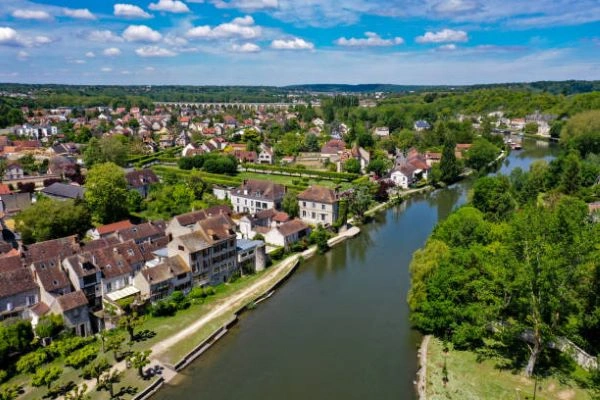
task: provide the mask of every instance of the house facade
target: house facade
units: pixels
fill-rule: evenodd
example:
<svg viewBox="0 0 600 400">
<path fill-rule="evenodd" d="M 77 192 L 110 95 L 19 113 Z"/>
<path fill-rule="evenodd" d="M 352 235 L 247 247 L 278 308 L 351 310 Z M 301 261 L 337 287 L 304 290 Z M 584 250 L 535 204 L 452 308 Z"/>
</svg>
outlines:
<svg viewBox="0 0 600 400">
<path fill-rule="evenodd" d="M 300 210 L 299 214 L 302 221 L 312 225 L 332 225 L 337 221 L 339 214 L 339 200 L 337 194 L 334 190 L 320 186 L 311 186 L 297 196 Z"/>
<path fill-rule="evenodd" d="M 241 186 L 231 191 L 230 195 L 232 204 L 235 211 L 239 213 L 249 213 L 253 214 L 259 211 L 272 208 L 279 209 L 286 191 L 285 186 L 268 181 L 258 180 L 246 180 Z"/>
</svg>

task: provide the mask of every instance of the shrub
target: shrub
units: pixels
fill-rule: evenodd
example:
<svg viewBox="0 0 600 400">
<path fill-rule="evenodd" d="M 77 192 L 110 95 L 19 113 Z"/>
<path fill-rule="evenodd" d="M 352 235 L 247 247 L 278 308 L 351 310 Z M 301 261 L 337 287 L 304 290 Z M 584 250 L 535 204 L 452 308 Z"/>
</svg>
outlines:
<svg viewBox="0 0 600 400">
<path fill-rule="evenodd" d="M 177 310 L 187 309 L 190 305 L 189 301 L 184 294 L 180 291 L 175 291 L 171 294 L 170 298 L 170 302 L 175 306 Z"/>
<path fill-rule="evenodd" d="M 284 257 L 285 253 L 285 249 L 283 248 L 279 248 L 270 253 L 271 260 L 272 259 L 277 261 L 280 260 Z"/>
<path fill-rule="evenodd" d="M 194 287 L 190 292 L 188 296 L 189 298 L 194 299 L 202 299 L 206 297 L 207 295 L 203 288 L 199 287 Z"/>
<path fill-rule="evenodd" d="M 164 301 L 160 301 L 152 306 L 151 311 L 151 315 L 155 317 L 161 317 L 172 316 L 176 314 L 177 309 L 176 305 L 171 302 Z"/>
<path fill-rule="evenodd" d="M 94 346 L 87 346 L 73 353 L 65 359 L 65 365 L 78 369 L 94 360 L 98 354 L 98 349 Z"/>
<path fill-rule="evenodd" d="M 40 366 L 48 362 L 52 359 L 51 355 L 49 351 L 43 348 L 24 355 L 17 361 L 16 365 L 16 369 L 18 373 L 28 373 L 33 372 Z"/>
<path fill-rule="evenodd" d="M 97 339 L 94 337 L 83 337 L 76 336 L 72 337 L 59 340 L 55 341 L 47 348 L 54 354 L 59 354 L 64 357 L 68 356 L 72 352 L 94 342 Z"/>
</svg>

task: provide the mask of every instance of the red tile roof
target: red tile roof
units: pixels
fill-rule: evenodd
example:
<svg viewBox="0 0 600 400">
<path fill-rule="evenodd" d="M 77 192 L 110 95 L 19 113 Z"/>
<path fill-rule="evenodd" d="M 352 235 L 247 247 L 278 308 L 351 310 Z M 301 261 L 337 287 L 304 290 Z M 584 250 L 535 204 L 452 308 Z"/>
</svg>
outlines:
<svg viewBox="0 0 600 400">
<path fill-rule="evenodd" d="M 100 226 L 97 229 L 98 234 L 101 236 L 107 235 L 111 233 L 113 233 L 119 230 L 127 228 L 134 226 L 129 220 L 122 220 L 122 221 Z"/>
<path fill-rule="evenodd" d="M 325 187 L 319 186 L 312 186 L 297 195 L 298 200 L 302 200 L 315 202 L 319 203 L 332 204 L 337 201 L 337 196 L 334 190 Z"/>
</svg>

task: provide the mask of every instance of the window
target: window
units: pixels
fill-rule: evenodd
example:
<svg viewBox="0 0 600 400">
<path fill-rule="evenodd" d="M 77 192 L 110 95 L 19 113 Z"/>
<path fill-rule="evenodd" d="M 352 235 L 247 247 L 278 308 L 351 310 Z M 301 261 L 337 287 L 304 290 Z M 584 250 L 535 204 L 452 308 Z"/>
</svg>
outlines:
<svg viewBox="0 0 600 400">
<path fill-rule="evenodd" d="M 316 205 L 313 201 L 312 206 L 314 209 L 316 206 Z"/>
<path fill-rule="evenodd" d="M 312 219 L 315 219 L 316 217 L 316 213 L 312 212 L 311 215 Z"/>
<path fill-rule="evenodd" d="M 326 214 L 321 214 L 321 220 L 324 221 L 325 221 L 326 218 Z"/>
<path fill-rule="evenodd" d="M 325 204 L 322 204 L 321 207 L 322 210 L 325 210 Z"/>
<path fill-rule="evenodd" d="M 112 285 L 111 283 L 107 283 L 106 286 L 106 291 L 109 292 L 112 290 Z"/>
<path fill-rule="evenodd" d="M 307 213 L 304 209 L 302 212 L 302 216 L 305 217 L 306 217 Z"/>
<path fill-rule="evenodd" d="M 306 207 L 306 202 L 303 202 L 303 207 Z"/>
</svg>

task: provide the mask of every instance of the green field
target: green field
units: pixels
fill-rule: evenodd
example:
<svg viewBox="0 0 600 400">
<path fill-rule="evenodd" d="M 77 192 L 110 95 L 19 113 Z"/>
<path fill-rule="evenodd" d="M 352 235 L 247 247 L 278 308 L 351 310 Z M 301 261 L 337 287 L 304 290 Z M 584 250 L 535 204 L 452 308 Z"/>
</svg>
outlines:
<svg viewBox="0 0 600 400">
<path fill-rule="evenodd" d="M 533 398 L 534 380 L 527 378 L 519 373 L 508 370 L 502 370 L 497 367 L 499 359 L 490 359 L 478 362 L 476 353 L 451 349 L 444 356 L 443 343 L 439 339 L 431 338 L 428 348 L 427 357 L 427 400 L 453 399 L 460 400 L 474 400 L 478 399 L 495 400 L 524 400 Z M 591 398 L 587 392 L 567 380 L 555 378 L 539 379 L 536 396 L 536 400 L 582 400 Z M 448 381 L 445 386 L 443 382 L 444 357 L 446 365 Z"/>
</svg>

